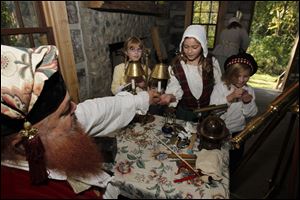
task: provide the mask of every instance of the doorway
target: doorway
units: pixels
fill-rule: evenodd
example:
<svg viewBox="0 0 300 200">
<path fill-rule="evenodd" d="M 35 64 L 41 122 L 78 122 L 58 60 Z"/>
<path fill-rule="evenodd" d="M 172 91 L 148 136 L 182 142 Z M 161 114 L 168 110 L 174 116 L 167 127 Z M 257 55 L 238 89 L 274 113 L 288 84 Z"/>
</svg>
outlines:
<svg viewBox="0 0 300 200">
<path fill-rule="evenodd" d="M 297 1 L 256 1 L 251 27 L 250 34 L 251 41 L 248 49 L 248 53 L 252 54 L 258 63 L 259 68 L 257 73 L 250 79 L 249 84 L 254 87 L 280 91 L 282 91 L 284 86 L 284 81 L 291 71 L 289 67 L 293 67 L 291 60 L 293 60 L 295 55 L 294 47 L 297 40 L 299 20 L 298 12 L 299 2 Z"/>
</svg>

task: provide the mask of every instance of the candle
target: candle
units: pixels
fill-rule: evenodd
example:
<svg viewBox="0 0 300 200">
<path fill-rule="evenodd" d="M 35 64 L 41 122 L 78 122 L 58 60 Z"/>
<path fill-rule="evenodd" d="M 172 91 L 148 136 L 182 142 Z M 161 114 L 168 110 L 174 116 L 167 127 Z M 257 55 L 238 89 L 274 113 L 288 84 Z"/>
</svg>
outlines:
<svg viewBox="0 0 300 200">
<path fill-rule="evenodd" d="M 135 89 L 135 80 L 133 79 L 131 79 L 132 87 L 133 92 Z"/>
<path fill-rule="evenodd" d="M 161 92 L 161 81 L 158 81 L 158 92 Z"/>
</svg>

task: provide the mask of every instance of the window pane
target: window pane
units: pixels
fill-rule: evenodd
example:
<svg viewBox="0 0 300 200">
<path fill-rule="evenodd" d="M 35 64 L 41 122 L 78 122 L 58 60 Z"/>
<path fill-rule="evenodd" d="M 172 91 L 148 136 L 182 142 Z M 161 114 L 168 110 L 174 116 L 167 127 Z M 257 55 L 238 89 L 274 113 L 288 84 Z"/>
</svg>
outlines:
<svg viewBox="0 0 300 200">
<path fill-rule="evenodd" d="M 208 37 L 208 48 L 213 48 L 214 46 L 214 37 Z"/>
<path fill-rule="evenodd" d="M 36 47 L 38 46 L 50 44 L 49 43 L 47 39 L 47 35 L 45 34 L 33 34 L 34 42 L 34 43 Z"/>
<path fill-rule="evenodd" d="M 39 26 L 37 14 L 34 4 L 34 2 L 30 1 L 19 1 L 20 8 L 24 25 L 24 27 L 37 27 Z"/>
<path fill-rule="evenodd" d="M 194 12 L 193 19 L 192 23 L 195 24 L 199 24 L 200 22 L 200 13 L 195 13 Z"/>
<path fill-rule="evenodd" d="M 1 44 L 11 46 L 15 46 L 17 40 L 16 36 L 1 36 Z"/>
<path fill-rule="evenodd" d="M 19 25 L 16 14 L 16 10 L 15 5 L 13 1 L 1 1 L 1 28 L 19 28 Z"/>
<path fill-rule="evenodd" d="M 217 15 L 218 17 L 217 13 L 211 13 L 211 17 L 210 22 L 212 24 L 217 24 Z"/>
<path fill-rule="evenodd" d="M 215 35 L 215 30 L 216 26 L 212 25 L 210 25 L 208 31 L 208 37 L 214 37 Z"/>
<path fill-rule="evenodd" d="M 7 45 L 11 46 L 26 47 L 30 47 L 29 36 L 27 35 L 12 35 L 8 36 L 5 36 L 1 37 L 1 43 Z"/>
<path fill-rule="evenodd" d="M 200 23 L 207 24 L 209 23 L 209 13 L 203 13 L 201 14 L 201 18 L 200 21 L 201 19 Z"/>
<path fill-rule="evenodd" d="M 199 11 L 200 11 L 201 2 L 199 1 L 194 1 L 194 10 Z"/>
<path fill-rule="evenodd" d="M 201 8 L 201 12 L 210 12 L 210 1 L 202 1 Z"/>
<path fill-rule="evenodd" d="M 219 2 L 217 1 L 212 1 L 212 10 L 211 11 L 215 13 L 218 13 L 219 7 Z"/>
</svg>

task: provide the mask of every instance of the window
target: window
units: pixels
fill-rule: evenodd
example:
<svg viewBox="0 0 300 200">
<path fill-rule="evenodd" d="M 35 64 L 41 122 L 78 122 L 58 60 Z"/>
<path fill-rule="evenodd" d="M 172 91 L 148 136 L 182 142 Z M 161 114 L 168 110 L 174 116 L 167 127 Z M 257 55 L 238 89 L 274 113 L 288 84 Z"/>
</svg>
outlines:
<svg viewBox="0 0 300 200">
<path fill-rule="evenodd" d="M 210 49 L 214 48 L 217 28 L 217 23 L 219 8 L 219 1 L 195 1 L 194 0 L 193 5 L 192 24 L 197 24 L 205 26 L 207 32 L 208 48 Z"/>
<path fill-rule="evenodd" d="M 54 40 L 52 30 L 52 28 L 46 27 L 45 19 L 42 8 L 41 2 L 31 1 L 1 1 L 1 44 L 24 47 L 36 47 L 42 45 L 50 44 L 54 44 Z"/>
</svg>

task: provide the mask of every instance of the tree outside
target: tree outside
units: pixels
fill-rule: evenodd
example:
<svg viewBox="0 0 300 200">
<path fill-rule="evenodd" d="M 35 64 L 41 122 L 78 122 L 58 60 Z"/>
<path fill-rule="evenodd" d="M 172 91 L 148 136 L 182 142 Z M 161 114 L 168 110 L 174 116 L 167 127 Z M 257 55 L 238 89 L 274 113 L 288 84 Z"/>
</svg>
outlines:
<svg viewBox="0 0 300 200">
<path fill-rule="evenodd" d="M 254 56 L 259 66 L 258 75 L 263 74 L 273 77 L 277 77 L 286 70 L 290 58 L 290 54 L 298 31 L 299 23 L 299 1 L 257 1 L 255 7 L 255 12 L 254 14 L 250 32 L 251 42 L 247 52 Z"/>
</svg>

